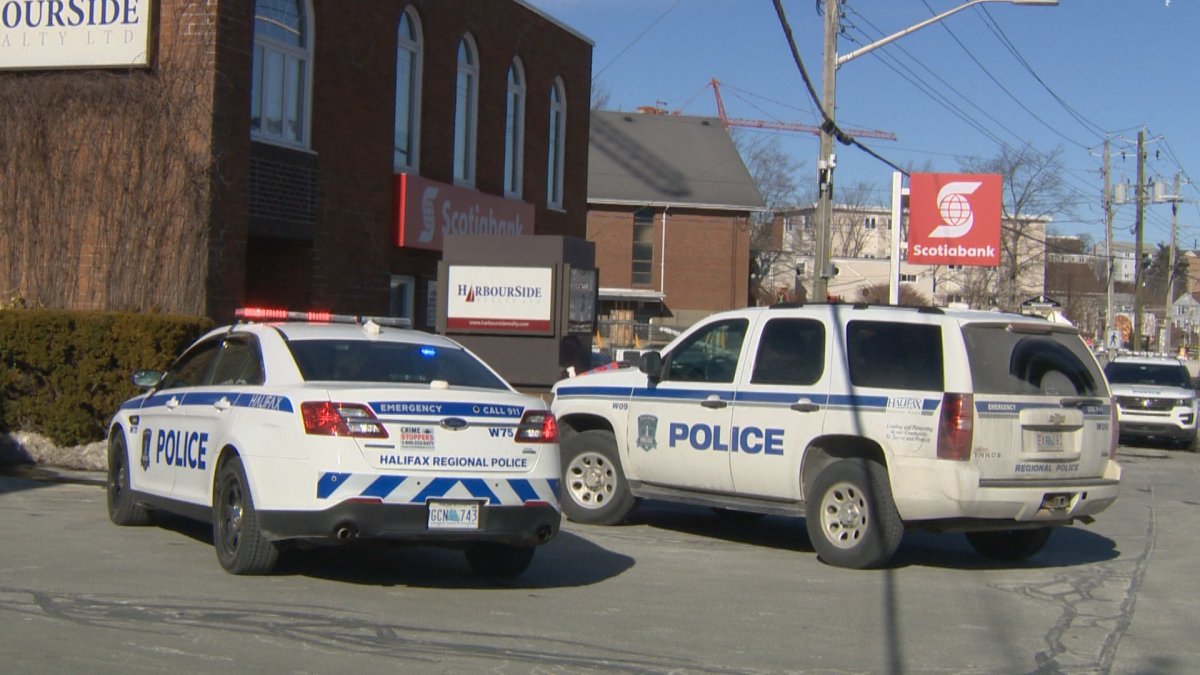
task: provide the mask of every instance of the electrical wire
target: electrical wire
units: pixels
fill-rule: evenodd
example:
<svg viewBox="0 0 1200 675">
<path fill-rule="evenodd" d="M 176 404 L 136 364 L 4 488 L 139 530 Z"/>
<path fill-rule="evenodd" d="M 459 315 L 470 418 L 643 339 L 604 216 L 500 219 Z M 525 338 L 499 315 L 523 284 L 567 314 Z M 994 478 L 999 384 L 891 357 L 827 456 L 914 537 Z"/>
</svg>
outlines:
<svg viewBox="0 0 1200 675">
<path fill-rule="evenodd" d="M 829 113 L 825 110 L 808 74 L 795 42 L 793 34 L 780 0 L 773 0 L 778 18 L 797 66 L 810 96 L 822 119 L 822 130 L 832 135 L 841 143 L 855 146 L 870 156 L 905 175 L 909 173 L 895 163 L 858 141 L 838 127 Z"/>
</svg>

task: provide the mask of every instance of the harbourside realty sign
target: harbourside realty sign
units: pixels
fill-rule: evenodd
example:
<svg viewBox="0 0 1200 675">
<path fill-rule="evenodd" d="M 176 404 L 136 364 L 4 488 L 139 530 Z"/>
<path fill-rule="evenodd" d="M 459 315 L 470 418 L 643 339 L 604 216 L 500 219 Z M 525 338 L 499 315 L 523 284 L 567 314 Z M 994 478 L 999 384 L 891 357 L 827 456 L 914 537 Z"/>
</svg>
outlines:
<svg viewBox="0 0 1200 675">
<path fill-rule="evenodd" d="M 108 68 L 148 67 L 149 63 L 153 0 L 0 0 L 0 70 L 17 69 Z"/>
<path fill-rule="evenodd" d="M 502 267 L 453 265 L 448 267 L 447 330 L 458 332 L 480 332 L 510 334 L 551 334 L 554 301 L 553 268 Z"/>
</svg>

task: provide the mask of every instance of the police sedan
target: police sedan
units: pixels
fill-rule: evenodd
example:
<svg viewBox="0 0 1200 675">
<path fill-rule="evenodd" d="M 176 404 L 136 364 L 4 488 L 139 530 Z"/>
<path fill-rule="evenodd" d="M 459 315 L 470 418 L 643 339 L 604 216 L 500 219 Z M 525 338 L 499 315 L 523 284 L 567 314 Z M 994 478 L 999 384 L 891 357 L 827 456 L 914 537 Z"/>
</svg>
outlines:
<svg viewBox="0 0 1200 675">
<path fill-rule="evenodd" d="M 107 490 L 110 519 L 118 525 L 146 525 L 161 510 L 211 522 L 218 561 L 231 574 L 266 574 L 272 570 L 282 549 L 297 543 L 341 543 L 359 539 L 391 539 L 462 547 L 471 567 L 483 576 L 508 577 L 520 574 L 529 566 L 536 548 L 559 531 L 559 452 L 556 420 L 541 399 L 518 393 L 478 357 L 452 340 L 365 318 L 268 310 L 239 310 L 237 324 L 211 331 L 186 350 L 166 372 L 138 371 L 133 381 L 147 391 L 123 404 L 110 423 Z"/>
</svg>

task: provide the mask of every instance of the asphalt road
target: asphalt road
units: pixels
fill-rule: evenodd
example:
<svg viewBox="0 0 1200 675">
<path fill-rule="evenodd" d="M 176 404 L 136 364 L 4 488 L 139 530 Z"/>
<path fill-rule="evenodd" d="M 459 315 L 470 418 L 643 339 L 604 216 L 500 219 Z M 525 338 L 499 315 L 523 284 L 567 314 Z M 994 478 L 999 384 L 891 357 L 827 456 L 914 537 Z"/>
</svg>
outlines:
<svg viewBox="0 0 1200 675">
<path fill-rule="evenodd" d="M 1047 673 L 1186 673 L 1200 671 L 1197 561 L 1200 557 L 1200 455 L 1122 448 L 1125 475 L 1121 498 L 1092 525 L 1059 530 L 1043 553 L 1022 564 L 993 564 L 974 555 L 960 535 L 907 534 L 892 569 L 860 572 L 828 567 L 815 558 L 801 521 L 776 518 L 742 521 L 722 518 L 705 509 L 645 503 L 632 524 L 610 528 L 566 524 L 560 536 L 541 550 L 527 574 L 512 583 L 490 584 L 475 578 L 457 551 L 418 547 L 355 547 L 298 552 L 285 557 L 280 575 L 263 578 L 233 577 L 218 567 L 206 527 L 178 520 L 147 528 L 119 528 L 109 524 L 99 484 L 0 476 L 0 671 L 118 673 L 568 672 Z"/>
</svg>

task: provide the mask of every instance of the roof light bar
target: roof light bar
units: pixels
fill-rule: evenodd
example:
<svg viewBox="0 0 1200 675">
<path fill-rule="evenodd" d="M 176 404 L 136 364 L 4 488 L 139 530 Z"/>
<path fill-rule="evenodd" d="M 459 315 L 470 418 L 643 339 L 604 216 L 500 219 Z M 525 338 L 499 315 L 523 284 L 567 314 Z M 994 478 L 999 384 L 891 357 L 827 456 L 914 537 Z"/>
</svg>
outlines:
<svg viewBox="0 0 1200 675">
<path fill-rule="evenodd" d="M 412 328 L 412 323 L 410 319 L 402 317 L 393 317 L 335 314 L 325 311 L 292 311 L 276 308 L 246 307 L 235 309 L 235 317 L 240 320 L 248 322 L 263 321 L 295 321 L 315 323 L 341 323 L 361 325 L 372 322 L 378 325 L 396 328 Z"/>
</svg>

